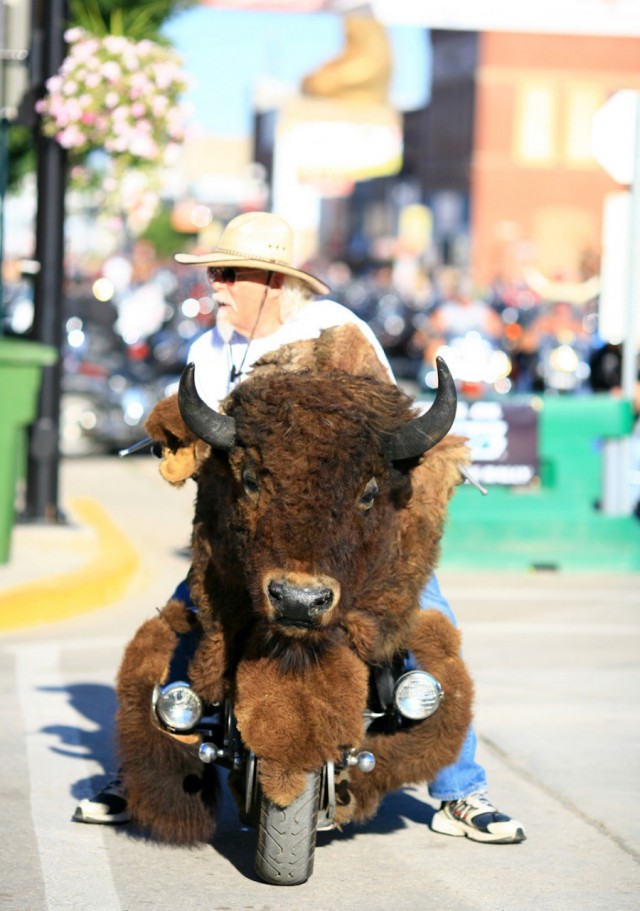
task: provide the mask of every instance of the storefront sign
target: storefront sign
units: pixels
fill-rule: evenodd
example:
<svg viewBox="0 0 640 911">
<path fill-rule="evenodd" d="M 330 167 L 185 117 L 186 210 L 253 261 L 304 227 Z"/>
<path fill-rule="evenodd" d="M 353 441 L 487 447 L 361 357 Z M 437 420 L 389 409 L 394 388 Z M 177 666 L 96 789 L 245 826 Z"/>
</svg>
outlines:
<svg viewBox="0 0 640 911">
<path fill-rule="evenodd" d="M 459 402 L 456 419 L 451 432 L 468 438 L 472 453 L 471 475 L 482 485 L 526 486 L 537 477 L 539 470 L 538 438 L 539 434 L 539 409 L 535 407 L 537 399 L 527 403 L 503 401 Z"/>
</svg>

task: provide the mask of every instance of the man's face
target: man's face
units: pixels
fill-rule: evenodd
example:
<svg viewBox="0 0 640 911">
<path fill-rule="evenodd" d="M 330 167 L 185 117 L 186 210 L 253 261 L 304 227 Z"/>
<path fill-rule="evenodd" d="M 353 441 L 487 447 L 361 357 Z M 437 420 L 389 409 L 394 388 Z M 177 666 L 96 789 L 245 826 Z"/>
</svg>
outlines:
<svg viewBox="0 0 640 911">
<path fill-rule="evenodd" d="M 260 337 L 270 334 L 280 326 L 279 313 L 279 301 L 282 276 L 272 273 L 269 281 L 269 271 L 255 269 L 222 267 L 208 267 L 207 276 L 213 291 L 213 297 L 218 306 L 218 322 L 222 330 L 228 327 L 247 337 Z"/>
</svg>

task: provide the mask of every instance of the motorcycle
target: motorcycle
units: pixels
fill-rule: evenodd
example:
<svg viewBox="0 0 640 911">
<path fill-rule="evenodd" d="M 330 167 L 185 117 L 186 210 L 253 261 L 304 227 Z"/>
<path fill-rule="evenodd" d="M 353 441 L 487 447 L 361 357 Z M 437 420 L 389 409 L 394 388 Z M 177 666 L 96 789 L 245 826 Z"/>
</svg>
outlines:
<svg viewBox="0 0 640 911">
<path fill-rule="evenodd" d="M 258 778 L 259 757 L 243 743 L 230 697 L 216 704 L 207 703 L 189 681 L 187 669 L 203 633 L 197 627 L 180 636 L 172 657 L 167 679 L 154 687 L 150 707 L 154 720 L 168 735 L 179 738 L 206 767 L 214 764 L 229 771 L 229 784 L 237 804 L 241 824 L 257 829 L 255 871 L 264 882 L 277 885 L 295 885 L 306 881 L 313 871 L 316 833 L 337 828 L 336 811 L 345 798 L 347 781 L 352 775 L 372 773 L 377 759 L 370 749 L 344 749 L 338 761 L 327 761 L 323 767 L 307 774 L 303 791 L 287 806 L 279 806 L 263 795 Z M 443 688 L 436 678 L 418 666 L 413 655 L 405 652 L 398 655 L 393 663 L 369 668 L 369 697 L 363 717 L 364 729 L 370 741 L 408 730 L 438 712 L 444 697 Z"/>
<path fill-rule="evenodd" d="M 589 390 L 591 346 L 588 341 L 574 337 L 563 338 L 543 337 L 540 342 L 536 372 L 539 387 L 545 391 L 564 394 L 585 392 Z"/>
<path fill-rule="evenodd" d="M 78 458 L 109 453 L 130 446 L 140 439 L 141 428 L 145 418 L 156 403 L 174 390 L 177 385 L 177 378 L 166 376 L 145 382 L 134 377 L 125 368 L 106 376 L 87 366 L 76 372 L 63 375 L 60 408 L 60 453 L 67 458 Z"/>
<path fill-rule="evenodd" d="M 473 398 L 493 393 L 504 394 L 511 390 L 510 376 L 512 368 L 511 360 L 506 352 L 492 340 L 476 330 L 470 330 L 463 335 L 454 337 L 438 348 L 436 354 L 444 358 L 449 365 L 459 391 L 463 395 Z M 421 391 L 433 391 L 437 381 L 436 371 L 430 363 L 425 362 L 421 367 L 418 378 Z"/>
<path fill-rule="evenodd" d="M 177 395 L 157 404 L 146 423 L 150 441 L 161 456 L 160 474 L 176 487 L 193 478 L 197 486 L 187 600 L 180 588 L 158 615 L 142 625 L 125 650 L 117 681 L 117 739 L 122 775 L 132 819 L 159 839 L 186 846 L 209 841 L 214 837 L 219 784 L 216 767 L 224 768 L 243 823 L 257 828 L 256 873 L 268 884 L 297 885 L 312 875 L 317 830 L 371 820 L 386 792 L 428 779 L 456 759 L 471 721 L 472 684 L 460 654 L 459 633 L 439 611 L 419 609 L 419 594 L 433 570 L 446 506 L 461 478 L 460 463 L 469 459 L 463 440 L 445 436 L 455 415 L 455 386 L 445 364 L 439 361 L 440 386 L 432 410 L 416 417 L 404 393 L 391 384 L 360 330 L 349 325 L 326 338 L 283 347 L 263 360 L 226 400 L 224 415 L 209 408 L 198 395 L 191 366 L 185 369 Z M 346 353 L 363 374 L 337 373 Z"/>
<path fill-rule="evenodd" d="M 111 330 L 72 316 L 66 323 L 66 336 L 63 347 L 63 361 L 64 369 L 61 385 L 60 414 L 60 452 L 66 458 L 76 458 L 108 453 L 130 446 L 140 439 L 143 422 L 155 404 L 177 389 L 179 373 L 159 372 L 154 363 L 148 364 L 136 358 L 134 349 L 126 346 Z"/>
<path fill-rule="evenodd" d="M 563 301 L 550 304 L 541 304 L 538 312 L 524 329 L 520 340 L 521 348 L 517 355 L 519 363 L 518 391 L 546 392 L 556 394 L 578 394 L 587 392 L 591 387 L 591 359 L 593 354 L 594 338 L 591 330 L 592 320 L 575 307 Z"/>
</svg>

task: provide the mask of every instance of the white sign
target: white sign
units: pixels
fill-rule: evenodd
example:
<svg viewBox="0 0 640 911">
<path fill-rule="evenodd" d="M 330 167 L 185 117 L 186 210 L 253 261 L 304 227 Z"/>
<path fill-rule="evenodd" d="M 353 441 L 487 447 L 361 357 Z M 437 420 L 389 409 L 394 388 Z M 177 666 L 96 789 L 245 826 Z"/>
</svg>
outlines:
<svg viewBox="0 0 640 911">
<path fill-rule="evenodd" d="M 627 192 L 609 194 L 605 199 L 603 213 L 601 288 L 599 304 L 599 332 L 605 340 L 619 345 L 625 337 L 625 306 L 628 298 L 629 290 L 630 237 L 631 231 L 631 194 Z M 640 306 L 636 310 L 636 326 L 635 339 L 640 340 Z"/>
<path fill-rule="evenodd" d="M 551 33 L 633 36 L 640 34 L 640 4 L 635 0 L 538 0 L 534 3 L 506 3 L 502 0 L 430 0 L 372 0 L 369 4 L 375 17 L 384 24 L 404 24 L 443 29 L 457 29 L 481 31 L 513 31 Z M 361 0 L 331 0 L 327 5 L 339 12 L 349 12 L 349 8 L 362 6 Z"/>
<path fill-rule="evenodd" d="M 628 37 L 640 35 L 640 5 L 637 0 L 538 0 L 534 3 L 507 3 L 503 0 L 428 0 L 371 0 L 367 4 L 360 0 L 200 0 L 204 6 L 243 9 L 250 15 L 255 9 L 294 12 L 334 12 L 340 15 L 352 13 L 356 14 L 364 8 L 385 25 L 409 25 L 425 28 L 570 34 L 615 35 Z"/>
<path fill-rule="evenodd" d="M 598 162 L 614 180 L 623 185 L 629 185 L 633 182 L 636 153 L 636 119 L 640 114 L 640 93 L 632 90 L 623 90 L 615 93 L 594 115 L 592 126 L 592 153 Z"/>
</svg>

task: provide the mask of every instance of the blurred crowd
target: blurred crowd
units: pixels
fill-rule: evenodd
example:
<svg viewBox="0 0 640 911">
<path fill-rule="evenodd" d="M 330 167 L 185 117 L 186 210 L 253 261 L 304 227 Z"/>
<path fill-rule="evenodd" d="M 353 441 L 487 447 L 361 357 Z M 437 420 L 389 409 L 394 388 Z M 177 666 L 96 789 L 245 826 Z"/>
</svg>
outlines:
<svg viewBox="0 0 640 911">
<path fill-rule="evenodd" d="M 411 291 L 402 293 L 393 281 L 393 269 L 385 263 L 356 278 L 343 271 L 344 281 L 334 290 L 337 297 L 371 325 L 389 355 L 397 377 L 427 392 L 435 383 L 434 359 L 438 353 L 446 358 L 461 392 L 469 397 L 538 392 L 573 394 L 614 390 L 620 387 L 621 348 L 603 341 L 598 332 L 598 302 L 596 297 L 579 306 L 566 300 L 547 300 L 525 283 L 496 282 L 483 292 L 474 285 L 473 277 L 463 269 L 444 267 L 420 276 Z"/>
<path fill-rule="evenodd" d="M 332 288 L 332 297 L 350 308 L 370 325 L 386 351 L 398 380 L 412 393 L 429 392 L 435 384 L 435 355 L 445 356 L 461 394 L 470 397 L 492 397 L 515 393 L 583 394 L 618 389 L 621 381 L 621 346 L 606 343 L 598 334 L 598 302 L 595 298 L 579 306 L 562 299 L 547 300 L 524 283 L 497 282 L 481 292 L 467 271 L 446 266 L 428 273 L 414 270 L 409 277 L 390 262 L 371 263 L 357 271 L 340 262 L 329 265 L 323 272 Z M 215 321 L 213 302 L 203 272 L 178 268 L 172 260 L 159 259 L 151 242 L 137 241 L 128 257 L 116 255 L 93 266 L 69 267 L 64 309 L 61 445 L 64 455 L 82 455 L 126 446 L 142 437 L 142 421 L 154 403 L 174 389 L 192 341 Z M 3 332 L 10 335 L 28 335 L 33 321 L 33 277 L 8 262 L 4 276 Z"/>
</svg>

